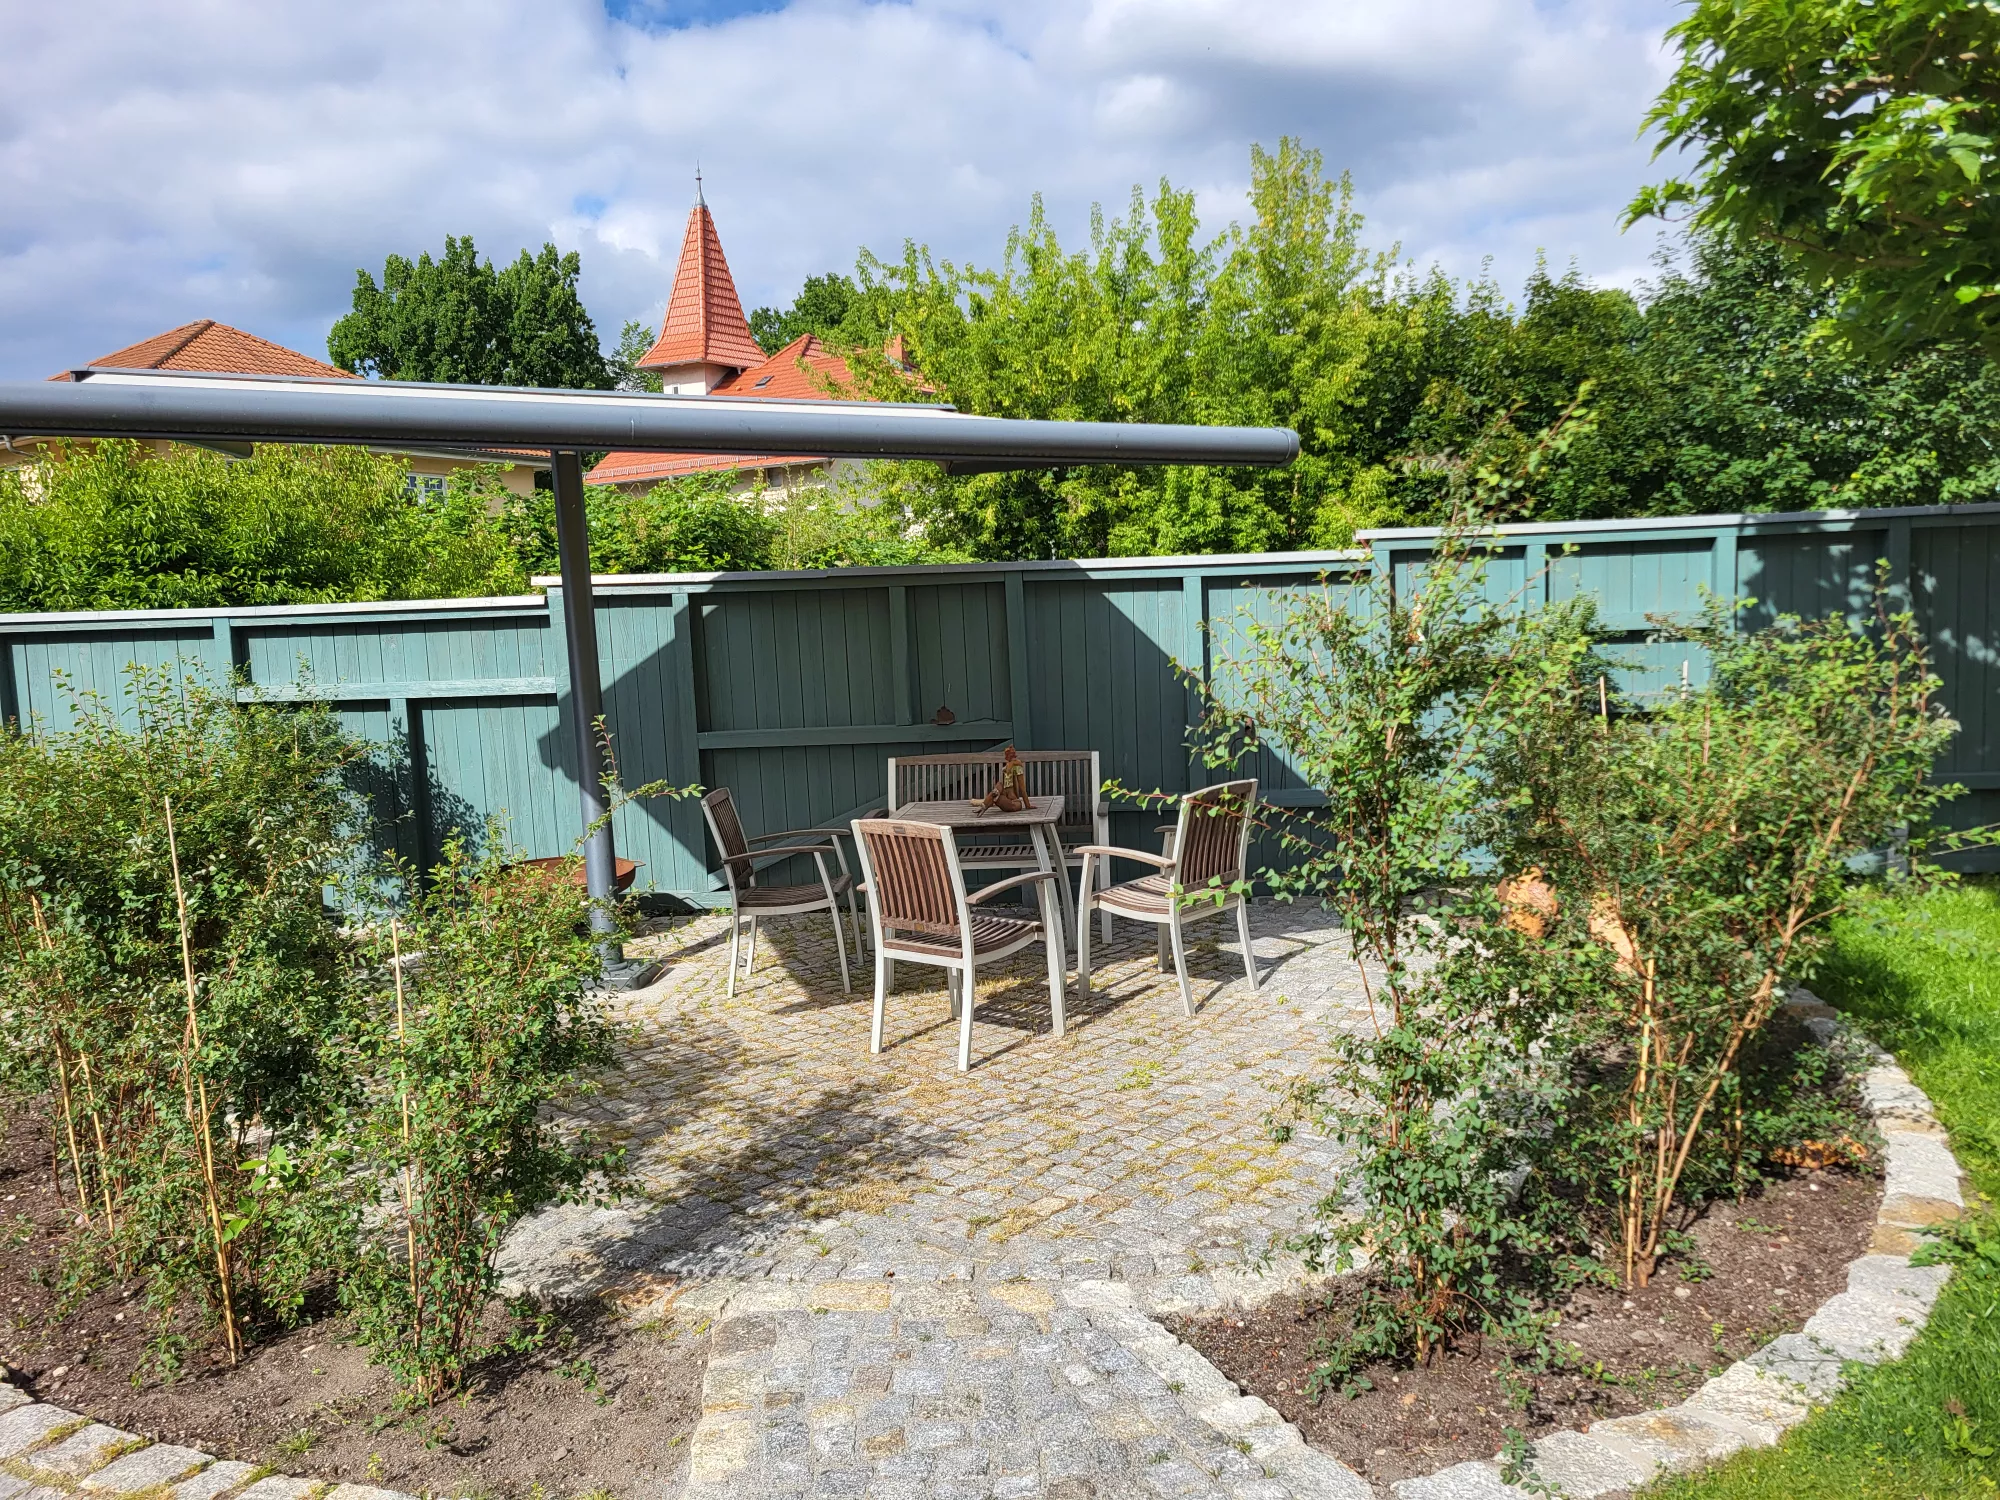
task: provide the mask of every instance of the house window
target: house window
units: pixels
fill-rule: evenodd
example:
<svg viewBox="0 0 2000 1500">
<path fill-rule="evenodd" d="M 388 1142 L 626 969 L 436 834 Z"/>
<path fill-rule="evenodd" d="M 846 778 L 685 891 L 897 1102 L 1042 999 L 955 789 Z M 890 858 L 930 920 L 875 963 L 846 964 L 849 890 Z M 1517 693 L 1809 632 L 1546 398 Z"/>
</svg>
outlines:
<svg viewBox="0 0 2000 1500">
<path fill-rule="evenodd" d="M 421 503 L 444 498 L 447 486 L 446 476 L 411 472 L 406 475 L 406 491 L 409 497 Z"/>
</svg>

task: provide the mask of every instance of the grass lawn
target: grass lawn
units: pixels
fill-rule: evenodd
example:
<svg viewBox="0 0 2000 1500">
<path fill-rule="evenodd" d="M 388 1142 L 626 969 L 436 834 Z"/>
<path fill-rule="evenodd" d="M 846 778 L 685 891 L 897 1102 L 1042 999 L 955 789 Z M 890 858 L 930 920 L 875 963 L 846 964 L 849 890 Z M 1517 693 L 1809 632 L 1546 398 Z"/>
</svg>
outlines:
<svg viewBox="0 0 2000 1500">
<path fill-rule="evenodd" d="M 2000 1493 L 2000 1237 L 1989 1222 L 1984 1256 L 1960 1267 L 1940 1299 L 1926 1329 L 1901 1361 L 1863 1372 L 1843 1396 L 1773 1449 L 1751 1453 L 1704 1473 L 1661 1482 L 1646 1492 L 1649 1500 L 1862 1500 L 1929 1500 Z M 2000 885 L 1983 879 L 1911 904 L 1882 900 L 1838 927 L 1836 954 L 1812 986 L 1892 1052 L 1934 1100 L 1961 1165 L 1983 1195 L 2000 1201 Z"/>
</svg>

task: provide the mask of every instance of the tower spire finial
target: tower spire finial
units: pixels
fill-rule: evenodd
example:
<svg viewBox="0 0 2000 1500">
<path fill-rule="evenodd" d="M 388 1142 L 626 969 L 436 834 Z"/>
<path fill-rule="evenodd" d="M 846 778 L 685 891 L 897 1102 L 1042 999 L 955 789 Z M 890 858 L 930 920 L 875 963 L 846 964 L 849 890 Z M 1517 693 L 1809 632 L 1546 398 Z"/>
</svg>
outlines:
<svg viewBox="0 0 2000 1500">
<path fill-rule="evenodd" d="M 705 207 L 705 198 L 703 190 L 701 169 L 697 160 L 695 173 L 697 189 L 697 206 Z"/>
</svg>

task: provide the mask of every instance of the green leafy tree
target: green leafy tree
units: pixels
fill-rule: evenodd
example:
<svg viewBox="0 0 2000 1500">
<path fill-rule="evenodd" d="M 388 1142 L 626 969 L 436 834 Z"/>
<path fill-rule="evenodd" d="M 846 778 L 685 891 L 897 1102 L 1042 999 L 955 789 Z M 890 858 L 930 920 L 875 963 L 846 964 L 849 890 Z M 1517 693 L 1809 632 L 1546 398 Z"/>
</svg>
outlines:
<svg viewBox="0 0 2000 1500">
<path fill-rule="evenodd" d="M 1618 367 L 1608 371 L 1596 401 L 1602 433 L 1549 490 L 1548 518 L 1786 510 L 1953 503 L 1990 499 L 2000 491 L 2000 369 L 1973 348 L 1935 345 L 1888 359 L 1862 359 L 1817 332 L 1834 307 L 1834 295 L 1796 258 L 1773 246 L 1702 234 L 1683 262 L 1666 262 L 1648 291 L 1639 340 Z"/>
<path fill-rule="evenodd" d="M 629 320 L 622 326 L 617 347 L 607 361 L 614 387 L 620 390 L 659 393 L 663 390 L 663 379 L 657 372 L 641 369 L 639 364 L 655 341 L 652 325 L 636 320 Z"/>
<path fill-rule="evenodd" d="M 479 259 L 471 236 L 447 237 L 442 258 L 389 256 L 379 285 L 367 270 L 357 271 L 351 311 L 335 322 L 328 339 L 329 357 L 341 368 L 384 379 L 560 388 L 608 389 L 614 374 L 600 349 L 595 328 L 577 293 L 580 257 L 546 244 L 536 256 L 525 250 L 503 269 Z"/>
<path fill-rule="evenodd" d="M 759 307 L 747 318 L 754 339 L 768 353 L 775 353 L 804 333 L 818 334 L 823 340 L 841 337 L 850 317 L 861 309 L 859 289 L 851 278 L 836 271 L 808 277 L 789 308 Z"/>
<path fill-rule="evenodd" d="M 1646 121 L 1660 130 L 1660 148 L 1694 152 L 1694 173 L 1641 191 L 1628 210 L 1632 220 L 1692 205 L 1695 223 L 1741 239 L 1763 239 L 1793 251 L 1810 273 L 1838 286 L 1833 321 L 1849 342 L 1866 349 L 1899 354 L 1935 341 L 1961 341 L 2000 355 L 2000 145 L 2000 8 L 1961 0 L 1700 0 L 1667 34 L 1682 62 Z"/>
</svg>

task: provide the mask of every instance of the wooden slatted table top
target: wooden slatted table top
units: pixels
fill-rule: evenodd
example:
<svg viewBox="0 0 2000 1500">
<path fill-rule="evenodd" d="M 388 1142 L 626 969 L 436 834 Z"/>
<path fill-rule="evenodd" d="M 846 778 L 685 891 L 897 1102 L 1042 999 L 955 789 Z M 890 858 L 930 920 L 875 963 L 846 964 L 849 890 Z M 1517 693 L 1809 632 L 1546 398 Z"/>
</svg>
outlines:
<svg viewBox="0 0 2000 1500">
<path fill-rule="evenodd" d="M 1031 797 L 1029 808 L 1010 813 L 997 808 L 981 812 L 970 799 L 956 799 L 908 802 L 895 810 L 892 816 L 904 820 L 931 823 L 956 829 L 1017 828 L 1057 823 L 1061 819 L 1065 799 L 1060 795 Z"/>
</svg>

